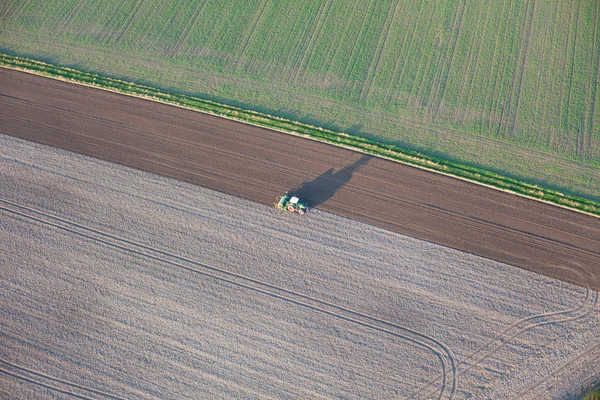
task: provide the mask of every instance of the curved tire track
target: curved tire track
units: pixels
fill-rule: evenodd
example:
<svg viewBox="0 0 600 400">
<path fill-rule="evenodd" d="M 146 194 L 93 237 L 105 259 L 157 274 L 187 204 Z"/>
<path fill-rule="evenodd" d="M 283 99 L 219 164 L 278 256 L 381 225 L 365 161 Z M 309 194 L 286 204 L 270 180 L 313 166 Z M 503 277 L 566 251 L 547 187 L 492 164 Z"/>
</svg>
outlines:
<svg viewBox="0 0 600 400">
<path fill-rule="evenodd" d="M 586 287 L 586 294 L 583 302 L 576 307 L 570 309 L 538 314 L 527 317 L 516 321 L 507 327 L 498 335 L 463 359 L 459 360 L 457 366 L 457 378 L 463 375 L 467 372 L 479 366 L 502 347 L 513 339 L 525 332 L 538 327 L 546 325 L 567 323 L 587 316 L 597 307 L 599 300 L 599 293 Z M 413 397 L 422 393 L 428 389 L 436 380 L 431 380 L 412 396 Z M 460 367 L 471 360 L 475 360 L 463 368 Z M 430 396 L 433 391 L 431 391 L 426 394 Z"/>
<path fill-rule="evenodd" d="M 130 240 L 92 228 L 19 204 L 0 198 L 0 210 L 95 241 L 104 245 L 122 250 L 230 284 L 303 307 L 404 340 L 430 351 L 439 359 L 442 371 L 439 376 L 440 386 L 436 391 L 439 399 L 446 398 L 451 399 L 455 393 L 457 382 L 457 365 L 454 353 L 445 343 L 421 332 L 366 314 L 300 293 L 190 259 L 150 246 Z"/>
</svg>

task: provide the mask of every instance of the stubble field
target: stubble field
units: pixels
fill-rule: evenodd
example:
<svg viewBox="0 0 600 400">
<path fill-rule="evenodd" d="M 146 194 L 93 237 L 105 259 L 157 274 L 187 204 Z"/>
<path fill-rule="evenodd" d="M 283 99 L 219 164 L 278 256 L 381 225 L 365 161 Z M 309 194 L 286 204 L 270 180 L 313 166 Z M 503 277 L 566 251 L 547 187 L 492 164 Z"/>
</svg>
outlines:
<svg viewBox="0 0 600 400">
<path fill-rule="evenodd" d="M 0 394 L 27 398 L 68 397 L 66 391 L 84 398 L 262 398 L 402 398 L 412 395 L 416 398 L 564 398 L 600 380 L 596 366 L 600 355 L 598 293 L 508 266 L 315 210 L 303 218 L 184 183 L 0 135 L 1 230 L 0 319 Z"/>
<path fill-rule="evenodd" d="M 415 149 L 487 168 L 532 182 L 599 200 L 600 132 L 599 92 L 600 38 L 598 2 L 581 0 L 569 2 L 551 0 L 514 2 L 510 1 L 427 1 L 385 0 L 336 2 L 327 0 L 305 2 L 260 0 L 180 3 L 168 0 L 124 2 L 109 0 L 48 1 L 12 0 L 0 12 L 0 47 L 5 51 L 178 91 L 194 94 L 387 141 L 393 141 Z"/>
</svg>

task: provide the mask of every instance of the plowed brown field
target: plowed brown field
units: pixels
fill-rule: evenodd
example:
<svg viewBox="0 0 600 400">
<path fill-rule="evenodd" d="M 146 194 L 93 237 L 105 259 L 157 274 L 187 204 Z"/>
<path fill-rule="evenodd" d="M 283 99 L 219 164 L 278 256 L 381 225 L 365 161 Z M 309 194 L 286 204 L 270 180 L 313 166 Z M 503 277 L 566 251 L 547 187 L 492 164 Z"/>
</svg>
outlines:
<svg viewBox="0 0 600 400">
<path fill-rule="evenodd" d="M 205 187 L 266 204 L 286 190 L 295 189 L 311 206 L 398 232 L 476 254 L 579 285 L 600 289 L 600 219 L 537 202 L 451 178 L 324 144 L 174 107 L 14 71 L 0 69 L 0 133 L 18 137 L 191 182 Z"/>
</svg>

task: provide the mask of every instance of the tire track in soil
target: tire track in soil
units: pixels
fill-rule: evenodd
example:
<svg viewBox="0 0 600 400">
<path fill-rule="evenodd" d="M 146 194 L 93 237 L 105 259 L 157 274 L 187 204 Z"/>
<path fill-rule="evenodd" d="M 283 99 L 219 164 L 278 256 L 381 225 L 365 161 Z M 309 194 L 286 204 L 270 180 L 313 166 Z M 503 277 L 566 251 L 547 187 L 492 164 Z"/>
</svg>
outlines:
<svg viewBox="0 0 600 400">
<path fill-rule="evenodd" d="M 334 0 L 327 0 L 319 10 L 317 19 L 305 49 L 304 50 L 297 66 L 292 67 L 293 76 L 290 80 L 292 86 L 296 86 L 300 75 L 304 78 L 305 76 L 305 70 L 308 65 L 309 61 L 305 61 L 308 54 L 312 54 L 319 41 L 315 39 L 320 37 L 324 25 L 329 15 L 333 1 Z"/>
<path fill-rule="evenodd" d="M 577 63 L 576 53 L 578 36 L 577 33 L 579 22 L 579 20 L 581 1 L 573 2 L 573 7 L 575 7 L 574 36 L 573 34 L 571 56 L 568 62 L 569 64 L 567 75 L 568 75 L 568 83 L 565 110 L 564 131 L 569 132 L 571 128 L 570 119 L 572 104 L 571 106 L 571 101 L 573 86 L 573 78 L 575 67 Z M 575 150 L 577 153 L 577 143 L 575 143 Z M 579 128 L 577 134 L 579 137 L 580 132 Z M 571 29 L 571 24 L 568 28 Z M 579 140 L 578 136 L 576 140 Z"/>
<path fill-rule="evenodd" d="M 132 12 L 129 16 L 121 30 L 117 35 L 112 37 L 109 42 L 113 44 L 118 42 L 129 29 L 130 25 L 135 19 L 143 4 L 146 0 L 138 0 L 135 4 Z"/>
<path fill-rule="evenodd" d="M 452 350 L 443 342 L 421 332 L 363 313 L 300 293 L 293 291 L 220 268 L 209 265 L 150 246 L 114 235 L 56 216 L 19 204 L 0 198 L 0 210 L 55 228 L 65 231 L 95 242 L 144 257 L 248 290 L 252 291 L 302 307 L 385 334 L 404 340 L 430 351 L 437 357 L 441 364 L 440 385 L 438 399 L 447 398 L 452 398 L 456 388 L 456 359 Z"/>
<path fill-rule="evenodd" d="M 98 390 L 71 382 L 50 376 L 35 370 L 23 367 L 0 358 L 0 373 L 40 386 L 74 397 L 87 400 L 94 400 L 94 399 L 50 384 L 39 381 L 38 379 L 42 378 L 51 381 L 55 384 L 58 383 L 66 385 L 72 388 L 79 389 L 88 393 L 91 393 L 102 396 L 102 398 L 107 398 L 115 400 L 127 400 L 124 398 L 120 397 Z M 20 371 L 20 373 L 12 372 L 4 366 Z M 22 374 L 25 373 L 35 376 L 37 379 L 32 378 Z"/>
<path fill-rule="evenodd" d="M 497 337 L 467 357 L 456 364 L 454 371 L 458 371 L 453 378 L 454 380 L 450 396 L 451 398 L 455 388 L 456 379 L 465 373 L 479 365 L 512 339 L 524 332 L 539 326 L 551 324 L 568 322 L 582 317 L 589 314 L 596 305 L 598 301 L 598 292 L 593 293 L 587 288 L 585 301 L 580 305 L 573 309 L 535 315 L 517 321 L 507 328 Z M 21 206 L 11 202 L 0 200 L 1 202 L 25 209 L 31 212 L 43 215 L 50 218 L 88 230 L 96 232 L 95 230 L 38 211 Z M 335 308 L 338 308 L 358 315 L 394 326 L 394 324 L 366 315 L 323 302 Z M 469 364 L 465 369 L 459 370 L 460 365 L 473 358 L 486 350 L 488 351 L 481 357 L 478 357 L 474 363 Z M 418 392 L 412 396 L 420 394 L 426 389 L 431 387 L 432 380 Z M 168 254 L 168 253 L 147 246 L 136 244 L 158 252 Z M 101 234 L 129 243 L 129 241 L 103 233 Z M 386 329 L 381 330 L 377 327 L 371 328 L 390 334 L 394 334 Z M 315 299 L 294 292 L 290 292 L 305 298 L 315 300 Z M 448 373 L 445 368 L 440 379 L 444 378 Z M 32 218 L 48 225 L 57 226 L 34 218 Z M 443 389 L 439 398 L 443 398 L 445 393 Z M 437 390 L 427 394 L 429 396 L 435 394 Z M 287 292 L 287 290 L 275 287 L 271 287 Z M 6 211 L 15 212 L 2 207 L 0 207 Z M 96 239 L 88 235 L 82 235 L 92 239 Z M 421 340 L 419 344 L 427 346 Z M 79 234 L 70 229 L 66 228 L 69 231 Z M 176 258 L 180 258 L 179 256 L 171 255 Z M 187 260 L 195 264 L 195 261 Z M 415 343 L 412 339 L 406 339 Z M 322 301 L 316 300 L 317 304 Z M 312 309 L 316 308 L 308 305 Z M 325 312 L 330 315 L 335 316 L 335 315 Z M 440 354 L 436 352 L 439 358 Z M 140 254 L 134 250 L 133 252 Z M 21 215 L 30 218 L 29 216 Z M 270 284 L 261 283 L 265 285 Z M 300 305 L 296 302 L 293 303 Z M 432 340 L 436 343 L 435 339 Z"/>
<path fill-rule="evenodd" d="M 557 117 L 557 127 L 551 140 L 550 145 L 556 147 L 561 139 L 561 130 L 564 128 L 566 119 L 565 114 L 568 114 L 568 103 L 563 100 L 566 98 L 565 91 L 566 89 L 568 94 L 569 88 L 564 89 L 567 85 L 567 79 L 569 75 L 568 70 L 573 61 L 569 56 L 570 50 L 571 34 L 573 23 L 574 5 L 576 1 L 571 1 L 565 4 L 570 6 L 569 13 L 569 24 L 568 24 L 566 40 L 564 46 L 564 56 L 561 61 L 563 61 L 561 66 L 563 71 L 566 71 L 562 80 L 560 80 L 559 89 Z M 560 2 L 560 6 L 564 5 Z"/>
<path fill-rule="evenodd" d="M 527 58 L 529 51 L 529 46 L 535 12 L 535 0 L 529 0 L 525 7 L 527 11 L 523 22 L 520 36 L 522 44 L 519 49 L 519 54 L 517 60 L 518 66 L 513 79 L 512 86 L 508 102 L 508 112 L 509 118 L 512 113 L 512 118 L 511 125 L 508 124 L 504 126 L 505 137 L 513 137 L 516 129 L 518 114 L 520 100 L 520 96 L 522 92 L 523 81 L 523 77 L 525 74 L 525 68 L 527 64 Z"/>
<path fill-rule="evenodd" d="M 379 36 L 377 44 L 375 48 L 376 54 L 372 59 L 366 74 L 365 83 L 362 87 L 359 96 L 359 103 L 366 104 L 370 96 L 374 80 L 375 80 L 388 39 L 390 32 L 395 21 L 400 2 L 400 0 L 396 0 L 395 5 L 388 10 L 384 24 L 383 30 Z M 390 13 L 391 9 L 394 11 Z"/>
<path fill-rule="evenodd" d="M 356 31 L 357 33 L 352 40 L 353 44 L 352 49 L 349 54 L 347 58 L 349 60 L 356 60 L 355 54 L 357 50 L 357 46 L 360 42 L 360 37 L 362 36 L 365 29 L 365 25 L 369 25 L 367 23 L 368 16 L 371 15 L 371 6 L 375 3 L 370 3 L 369 7 L 367 8 L 367 12 L 363 12 L 360 28 Z M 354 62 L 350 62 L 345 63 L 345 67 L 340 75 L 343 77 L 343 81 L 348 83 L 351 82 L 352 86 L 351 91 L 354 91 L 357 84 L 357 79 L 352 77 L 353 68 L 357 68 Z M 342 46 L 338 46 L 338 50 L 339 48 Z M 360 49 L 360 45 L 358 48 Z M 337 55 L 337 48 L 336 53 Z"/>
<path fill-rule="evenodd" d="M 190 34 L 204 10 L 204 9 L 208 3 L 208 0 L 204 0 L 204 2 L 199 2 L 196 6 L 194 10 L 195 17 L 189 21 L 186 25 L 182 34 L 170 47 L 167 52 L 170 58 L 176 58 L 183 47 L 188 38 Z"/>
<path fill-rule="evenodd" d="M 420 21 L 423 14 L 421 11 L 422 3 L 416 3 L 416 10 L 413 10 L 413 18 L 408 18 L 412 23 L 401 25 L 410 27 L 405 30 L 411 31 L 411 35 L 403 35 L 402 44 L 397 49 L 398 57 L 397 57 L 391 74 L 389 83 L 386 88 L 384 97 L 386 102 L 392 101 L 393 97 L 392 88 L 397 88 L 402 86 L 402 79 L 409 56 L 411 50 L 413 46 L 414 39 L 416 35 L 416 26 L 419 26 Z M 401 63 L 403 68 L 400 71 L 400 77 L 397 79 L 398 69 Z M 418 14 L 415 17 L 414 14 Z M 409 43 L 407 47 L 407 42 Z"/>
<path fill-rule="evenodd" d="M 489 17 L 490 8 L 492 3 L 489 1 L 485 14 L 485 18 L 482 17 L 484 13 L 484 8 L 482 7 L 477 17 L 478 23 L 475 29 L 475 37 L 479 40 L 471 40 L 467 56 L 468 61 L 466 67 L 463 72 L 463 76 L 457 92 L 458 93 L 457 97 L 463 101 L 462 111 L 458 105 L 453 112 L 453 119 L 464 122 L 471 118 L 466 114 L 469 114 L 471 109 L 469 101 L 470 95 L 473 88 L 473 80 L 476 79 L 476 73 L 478 64 L 480 57 L 481 48 L 484 38 Z M 475 65 L 473 68 L 473 59 L 475 59 Z M 465 88 L 467 92 L 465 96 Z"/>
<path fill-rule="evenodd" d="M 516 321 L 503 330 L 500 334 L 472 353 L 457 363 L 457 378 L 463 375 L 471 370 L 480 366 L 486 360 L 506 344 L 523 333 L 530 330 L 541 326 L 555 324 L 562 324 L 586 317 L 597 307 L 600 294 L 587 288 L 585 298 L 581 304 L 574 308 L 570 309 L 533 315 Z M 413 396 L 420 394 L 432 385 L 436 380 L 431 380 L 417 392 Z M 460 367 L 474 358 L 474 361 L 463 368 Z M 429 396 L 434 392 L 432 391 L 425 395 Z M 483 352 L 482 356 L 476 357 Z M 538 382 L 536 386 L 542 383 Z"/>
<path fill-rule="evenodd" d="M 596 2 L 593 25 L 594 27 L 592 43 L 592 53 L 590 58 L 589 77 L 590 78 L 587 87 L 585 102 L 586 110 L 584 115 L 585 119 L 583 125 L 583 134 L 582 145 L 583 149 L 582 156 L 591 159 L 593 158 L 594 117 L 595 105 L 598 81 L 598 71 L 600 63 L 600 50 L 597 43 L 598 33 L 598 18 L 600 6 L 600 2 Z M 593 53 L 597 53 L 596 57 Z"/>
<path fill-rule="evenodd" d="M 432 115 L 433 120 L 437 120 L 445 93 L 448 79 L 452 65 L 455 52 L 460 37 L 466 6 L 467 8 L 467 0 L 459 0 L 457 13 L 454 22 L 453 22 L 451 42 L 446 48 L 443 58 L 443 60 L 439 77 L 436 73 L 430 93 L 430 96 L 427 100 L 426 104 L 430 114 Z M 450 54 L 448 58 L 448 50 Z"/>
<path fill-rule="evenodd" d="M 232 69 L 234 71 L 238 71 L 240 67 L 240 63 L 242 62 L 248 46 L 258 27 L 261 21 L 266 10 L 270 0 L 264 0 L 261 5 L 257 15 L 254 20 L 250 22 L 252 28 L 248 27 L 242 35 L 243 41 L 242 39 L 243 44 L 235 61 L 233 64 Z"/>
<path fill-rule="evenodd" d="M 486 132 L 491 132 L 495 130 L 493 125 L 497 114 L 495 108 L 498 96 L 497 95 L 498 80 L 502 75 L 499 73 L 495 73 L 495 66 L 498 61 L 497 58 L 500 37 L 504 37 L 505 32 L 501 32 L 499 27 L 496 32 L 492 55 L 490 61 L 488 72 L 487 81 L 491 82 L 492 78 L 489 75 L 494 75 L 492 88 L 490 97 L 490 90 L 486 90 L 485 101 L 482 103 L 488 105 L 488 106 L 481 107 L 481 133 Z M 507 0 L 502 0 L 502 6 L 499 13 L 499 20 L 503 17 Z M 487 124 L 486 129 L 483 130 L 484 122 Z"/>
</svg>

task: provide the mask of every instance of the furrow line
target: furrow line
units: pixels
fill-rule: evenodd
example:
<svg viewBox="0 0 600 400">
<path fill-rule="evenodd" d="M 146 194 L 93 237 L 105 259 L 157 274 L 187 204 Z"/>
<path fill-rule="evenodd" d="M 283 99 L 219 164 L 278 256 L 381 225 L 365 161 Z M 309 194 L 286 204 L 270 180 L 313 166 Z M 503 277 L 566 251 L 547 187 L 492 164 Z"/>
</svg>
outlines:
<svg viewBox="0 0 600 400">
<path fill-rule="evenodd" d="M 480 229 L 484 231 L 510 232 L 504 236 L 514 241 L 514 236 L 520 236 L 525 240 L 530 241 L 534 245 L 534 239 L 529 239 L 532 235 L 527 232 L 495 223 L 479 218 L 441 208 L 434 205 L 414 202 L 407 200 L 403 200 L 376 192 L 367 190 L 351 184 L 347 184 L 344 189 L 351 190 L 356 193 L 361 193 L 365 196 L 392 204 L 405 208 L 411 207 L 418 211 L 428 210 L 426 214 L 440 218 L 466 224 L 473 228 Z M 575 255 L 581 255 L 581 253 L 586 253 L 593 257 L 598 256 L 594 252 L 574 246 L 568 243 L 558 241 L 542 236 L 536 235 L 535 238 L 549 245 L 559 245 L 570 251 Z M 595 261 L 594 257 L 590 261 Z M 574 234 L 574 236 L 581 236 Z"/>
</svg>

